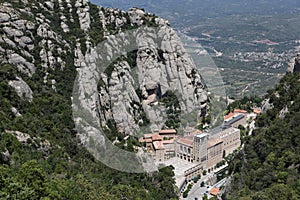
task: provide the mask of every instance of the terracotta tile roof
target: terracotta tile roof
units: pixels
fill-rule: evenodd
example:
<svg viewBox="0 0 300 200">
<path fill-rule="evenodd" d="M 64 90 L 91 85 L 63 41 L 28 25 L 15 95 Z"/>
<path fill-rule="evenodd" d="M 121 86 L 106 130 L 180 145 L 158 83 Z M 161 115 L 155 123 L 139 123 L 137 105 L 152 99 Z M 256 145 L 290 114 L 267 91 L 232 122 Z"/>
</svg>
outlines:
<svg viewBox="0 0 300 200">
<path fill-rule="evenodd" d="M 183 137 L 185 138 L 181 138 L 177 140 L 177 142 L 191 147 L 193 146 L 193 139 L 189 138 L 191 137 L 187 138 L 189 137 Z"/>
<path fill-rule="evenodd" d="M 224 116 L 224 120 L 228 120 L 234 116 L 234 113 L 232 112 L 231 111 L 228 115 Z"/>
<path fill-rule="evenodd" d="M 216 138 L 212 138 L 208 140 L 207 144 L 207 148 L 209 148 L 223 142 L 220 138 L 214 137 Z"/>
<path fill-rule="evenodd" d="M 143 143 L 144 142 L 148 143 L 152 143 L 152 139 L 150 138 L 145 138 L 147 139 L 143 138 L 141 138 L 140 137 L 139 142 Z"/>
<path fill-rule="evenodd" d="M 162 141 L 157 141 L 153 142 L 154 149 L 157 150 L 161 150 L 165 149 L 165 148 Z"/>
<path fill-rule="evenodd" d="M 219 188 L 213 188 L 210 190 L 210 194 L 216 196 L 217 196 L 219 192 Z"/>
<path fill-rule="evenodd" d="M 261 109 L 257 108 L 253 109 L 253 112 L 256 114 L 260 114 L 261 113 Z"/>
<path fill-rule="evenodd" d="M 248 113 L 246 110 L 236 109 L 234 109 L 234 113 Z"/>
<path fill-rule="evenodd" d="M 177 133 L 175 129 L 168 129 L 164 130 L 159 130 L 159 134 L 176 134 Z"/>
<path fill-rule="evenodd" d="M 158 134 L 152 134 L 152 141 L 161 141 L 162 139 L 162 137 Z"/>
</svg>

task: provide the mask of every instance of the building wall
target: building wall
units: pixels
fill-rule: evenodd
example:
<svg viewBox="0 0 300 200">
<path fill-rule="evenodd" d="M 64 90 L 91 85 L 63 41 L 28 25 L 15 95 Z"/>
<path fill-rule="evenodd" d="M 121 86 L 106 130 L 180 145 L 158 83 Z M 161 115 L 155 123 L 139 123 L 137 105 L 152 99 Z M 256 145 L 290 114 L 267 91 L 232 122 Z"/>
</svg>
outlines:
<svg viewBox="0 0 300 200">
<path fill-rule="evenodd" d="M 193 147 L 191 147 L 185 144 L 179 143 L 177 140 L 176 143 L 176 148 L 175 146 L 176 150 L 176 157 L 179 157 L 181 159 L 186 160 L 190 162 L 193 162 L 192 155 L 193 151 Z"/>
<path fill-rule="evenodd" d="M 184 172 L 185 176 L 188 179 L 186 180 L 190 180 L 198 175 L 202 175 L 202 172 L 204 168 L 203 164 L 199 164 L 189 169 Z"/>
<path fill-rule="evenodd" d="M 164 144 L 165 150 L 165 160 L 168 159 L 173 158 L 171 157 L 175 157 L 175 144 L 173 143 L 167 143 L 169 144 Z"/>
<path fill-rule="evenodd" d="M 155 150 L 155 160 L 158 162 L 164 162 L 165 158 L 164 160 L 165 156 L 165 150 L 163 149 L 157 149 L 159 150 Z"/>
<path fill-rule="evenodd" d="M 223 143 L 223 150 L 225 150 L 225 152 L 226 156 L 231 153 L 241 145 L 240 134 L 240 130 L 235 128 L 230 128 L 220 133 L 220 138 L 222 139 Z"/>
<path fill-rule="evenodd" d="M 220 142 L 213 146 L 209 147 L 207 151 L 208 151 L 208 157 L 207 164 L 206 168 L 210 168 L 217 164 L 218 162 L 222 161 L 223 150 L 222 145 L 223 147 L 223 142 Z"/>
<path fill-rule="evenodd" d="M 207 142 L 208 138 L 207 134 L 199 134 L 201 135 L 197 135 L 194 137 L 193 150 L 193 159 L 198 163 L 205 163 L 207 160 Z"/>
<path fill-rule="evenodd" d="M 168 133 L 170 134 L 166 133 L 160 134 L 162 133 L 158 134 L 164 139 L 175 139 L 177 137 L 176 133 Z"/>
<path fill-rule="evenodd" d="M 240 120 L 236 122 L 231 125 L 232 127 L 236 128 L 240 125 L 245 126 L 247 125 L 247 117 L 246 116 Z"/>
</svg>

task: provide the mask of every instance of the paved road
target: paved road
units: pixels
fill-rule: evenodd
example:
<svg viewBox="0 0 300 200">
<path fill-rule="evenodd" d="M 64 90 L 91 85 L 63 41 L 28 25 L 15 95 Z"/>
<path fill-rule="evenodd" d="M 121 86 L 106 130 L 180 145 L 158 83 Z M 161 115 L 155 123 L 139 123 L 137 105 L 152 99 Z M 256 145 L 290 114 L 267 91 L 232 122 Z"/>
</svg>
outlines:
<svg viewBox="0 0 300 200">
<path fill-rule="evenodd" d="M 209 186 L 205 185 L 205 187 L 202 187 L 200 186 L 202 181 L 205 182 L 207 182 L 212 176 L 213 178 L 214 173 L 219 171 L 223 169 L 229 165 L 226 165 L 228 164 L 224 165 L 210 173 L 204 176 L 201 176 L 201 180 L 200 178 L 197 183 L 193 185 L 193 186 L 190 191 L 187 198 L 185 199 L 191 200 L 195 200 L 195 198 L 198 198 L 198 200 L 201 200 L 204 195 L 204 194 L 206 191 L 209 197 L 209 191 L 215 186 L 219 186 L 217 185 L 223 184 L 227 181 L 224 179 L 217 183 L 213 186 Z"/>
<path fill-rule="evenodd" d="M 199 198 L 197 199 L 201 200 L 205 192 L 208 191 L 209 193 L 210 188 L 207 188 L 207 186 L 203 187 L 200 186 L 202 181 L 204 181 L 205 182 L 211 174 L 207 174 L 209 175 L 204 176 L 200 179 L 199 180 L 196 184 L 194 184 L 189 193 L 187 198 L 185 199 L 191 200 L 195 200 L 195 198 Z"/>
</svg>

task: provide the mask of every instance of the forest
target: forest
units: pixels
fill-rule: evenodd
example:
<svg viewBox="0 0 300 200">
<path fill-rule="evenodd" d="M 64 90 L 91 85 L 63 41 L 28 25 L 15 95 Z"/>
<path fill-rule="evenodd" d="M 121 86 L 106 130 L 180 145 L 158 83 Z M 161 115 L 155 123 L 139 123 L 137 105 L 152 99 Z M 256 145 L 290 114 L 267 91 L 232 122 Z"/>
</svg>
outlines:
<svg viewBox="0 0 300 200">
<path fill-rule="evenodd" d="M 231 176 L 231 187 L 225 199 L 262 200 L 272 199 L 275 200 L 285 200 L 283 199 L 295 200 L 300 198 L 300 122 L 300 74 L 294 74 L 290 73 L 285 76 L 275 88 L 269 91 L 265 98 L 273 105 L 273 108 L 268 110 L 259 116 L 256 122 L 257 129 L 255 129 L 252 136 L 247 136 L 244 149 L 239 154 L 230 164 L 229 169 Z"/>
</svg>

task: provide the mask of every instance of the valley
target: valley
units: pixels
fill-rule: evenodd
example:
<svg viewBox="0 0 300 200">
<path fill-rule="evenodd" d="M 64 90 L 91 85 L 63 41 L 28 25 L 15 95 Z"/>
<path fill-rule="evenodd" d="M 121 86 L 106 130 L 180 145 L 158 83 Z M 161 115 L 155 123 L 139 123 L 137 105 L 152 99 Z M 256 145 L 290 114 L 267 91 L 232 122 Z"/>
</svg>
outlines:
<svg viewBox="0 0 300 200">
<path fill-rule="evenodd" d="M 300 31 L 298 27 L 300 26 L 300 16 L 299 18 L 300 3 L 295 0 L 289 0 L 284 3 L 278 0 L 266 1 L 260 0 L 250 3 L 246 0 L 239 1 L 235 0 L 231 0 L 221 3 L 217 0 L 209 1 L 205 0 L 201 1 L 191 0 L 187 2 L 178 0 L 173 1 L 169 0 L 165 0 L 159 2 L 151 0 L 145 1 L 134 0 L 130 1 L 105 1 L 93 0 L 92 2 L 104 5 L 110 7 L 118 7 L 126 10 L 131 7 L 139 7 L 156 14 L 169 20 L 172 26 L 179 32 L 194 38 L 209 54 L 219 69 L 226 87 L 226 91 L 228 96 L 236 98 L 240 98 L 245 95 L 251 96 L 256 95 L 263 96 L 270 89 L 274 86 L 285 73 L 290 59 L 296 55 L 300 49 Z"/>
</svg>

